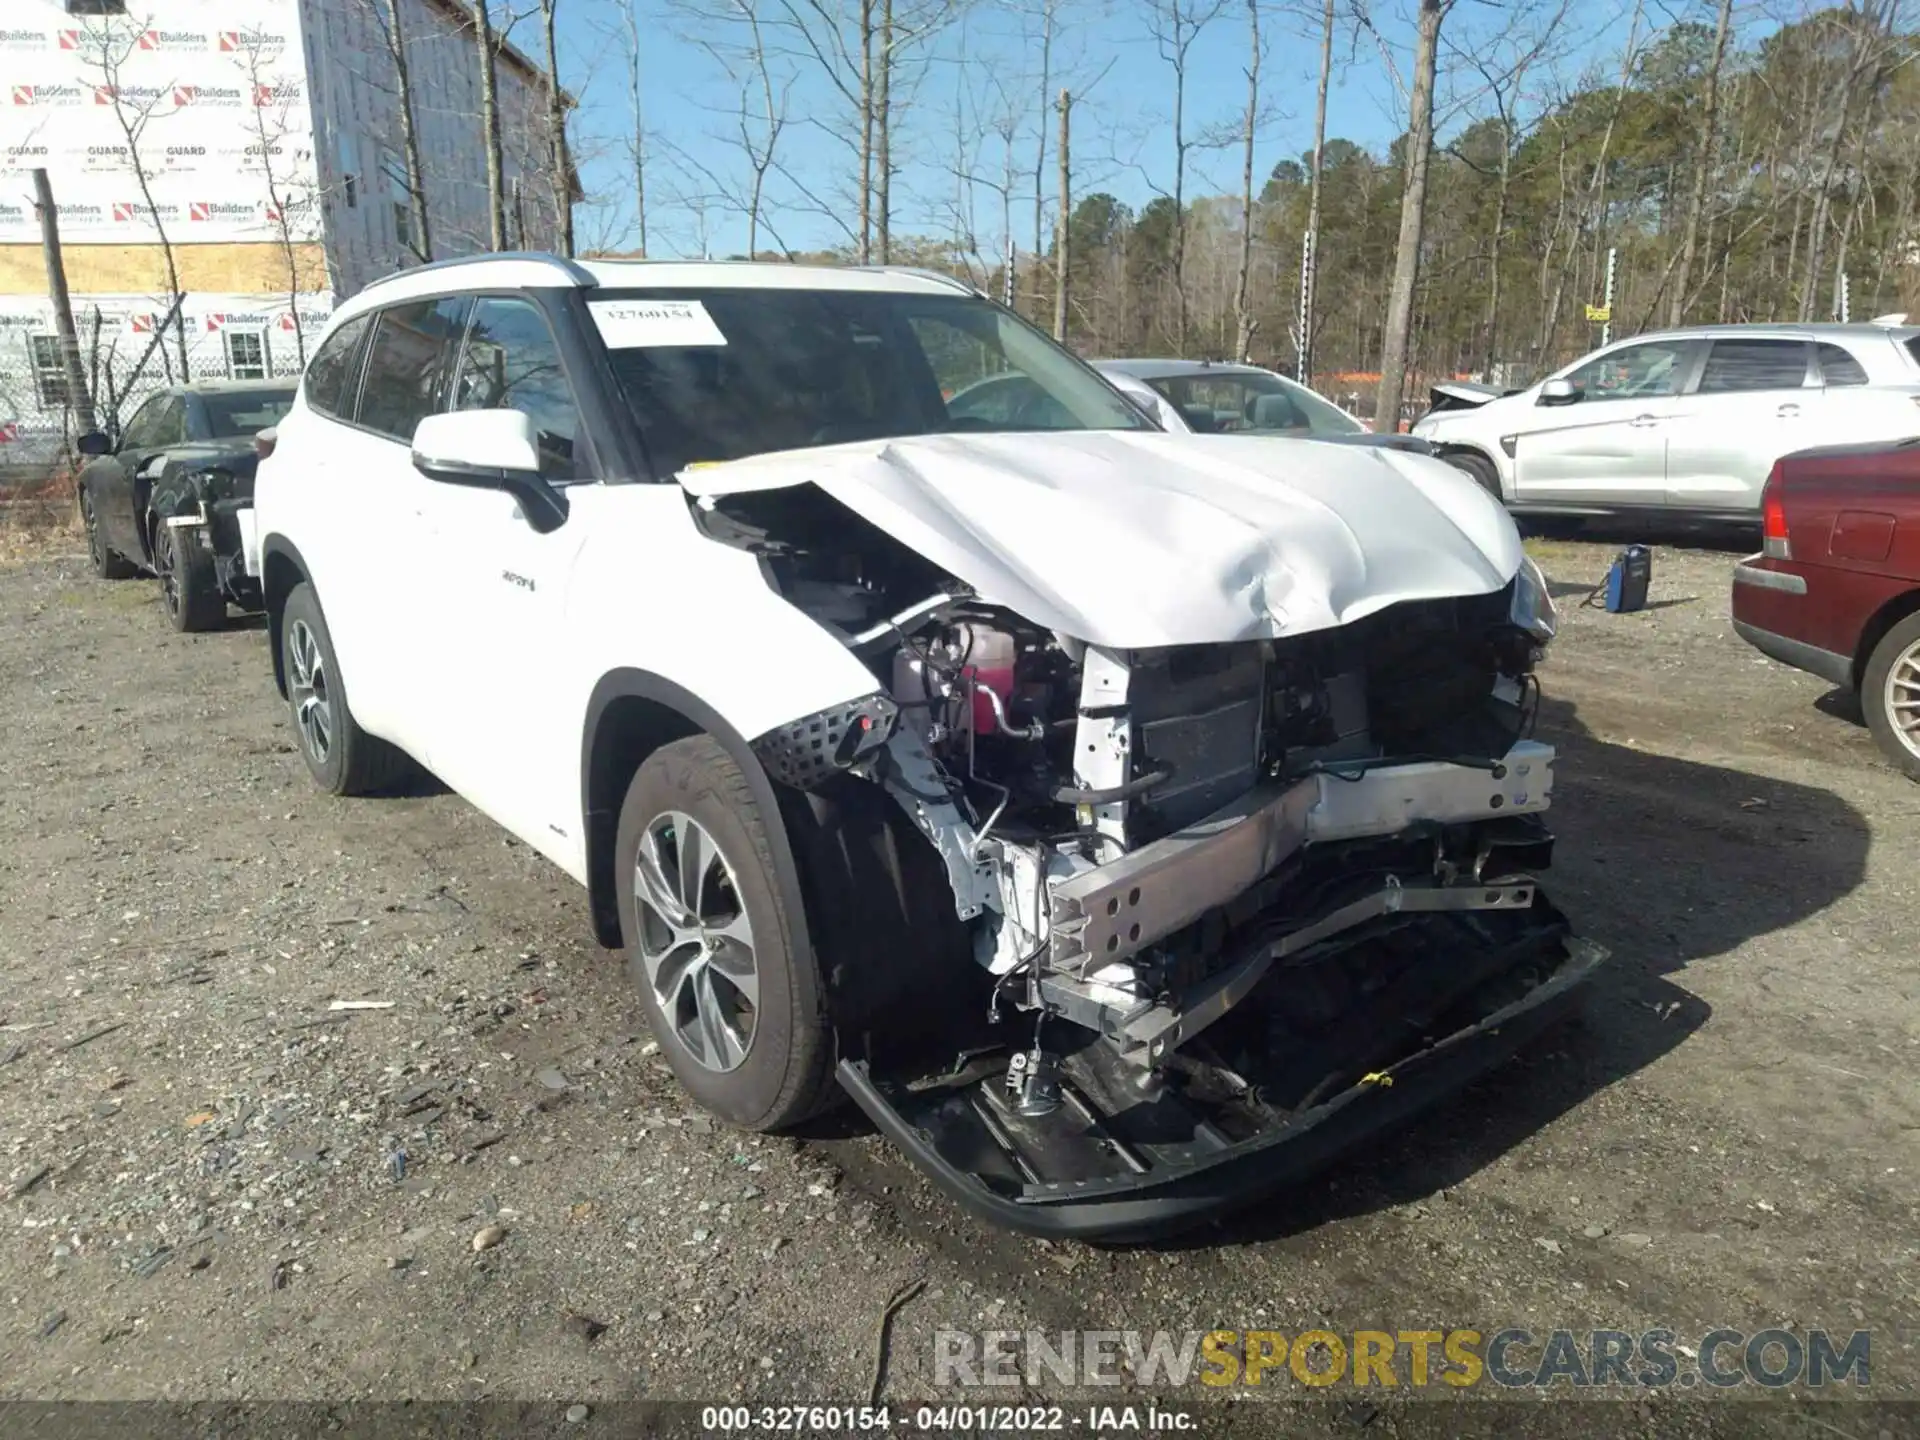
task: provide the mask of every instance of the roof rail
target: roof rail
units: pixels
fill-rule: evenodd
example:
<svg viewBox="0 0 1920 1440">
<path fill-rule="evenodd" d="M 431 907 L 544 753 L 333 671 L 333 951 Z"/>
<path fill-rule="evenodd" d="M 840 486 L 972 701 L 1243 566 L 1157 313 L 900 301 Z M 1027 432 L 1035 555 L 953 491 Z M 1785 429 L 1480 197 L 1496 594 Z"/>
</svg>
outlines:
<svg viewBox="0 0 1920 1440">
<path fill-rule="evenodd" d="M 984 296 L 984 292 L 968 282 L 952 275 L 926 267 L 911 267 L 886 264 L 869 264 L 850 267 L 859 270 L 877 273 L 907 275 L 937 282 L 970 295 Z"/>
<path fill-rule="evenodd" d="M 420 265 L 407 267 L 369 282 L 363 286 L 360 294 L 404 277 L 412 277 L 424 273 L 465 267 L 481 263 L 499 261 L 520 261 L 544 264 L 558 271 L 569 284 L 590 288 L 598 283 L 593 274 L 575 261 L 547 252 L 527 251 L 487 252 L 432 261 Z"/>
</svg>

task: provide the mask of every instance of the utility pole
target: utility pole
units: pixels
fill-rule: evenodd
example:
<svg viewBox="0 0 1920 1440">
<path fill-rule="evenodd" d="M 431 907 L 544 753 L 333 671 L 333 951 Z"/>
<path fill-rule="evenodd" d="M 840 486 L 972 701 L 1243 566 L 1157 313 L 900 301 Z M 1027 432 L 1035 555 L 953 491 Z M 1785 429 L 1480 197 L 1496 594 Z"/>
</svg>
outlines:
<svg viewBox="0 0 1920 1440">
<path fill-rule="evenodd" d="M 1053 338 L 1064 345 L 1067 337 L 1069 294 L 1069 265 L 1071 208 L 1069 147 L 1071 98 L 1068 89 L 1061 88 L 1058 100 L 1059 121 L 1058 142 L 1059 209 L 1058 237 L 1056 244 L 1056 279 Z"/>
<path fill-rule="evenodd" d="M 1604 291 L 1602 306 L 1607 318 L 1603 321 L 1601 343 L 1603 347 L 1611 343 L 1612 333 L 1612 309 L 1615 293 L 1617 262 L 1617 247 L 1609 247 L 1607 257 Z"/>
<path fill-rule="evenodd" d="M 65 272 L 55 204 L 47 171 L 37 167 L 33 172 L 36 203 L 40 217 L 44 259 L 50 297 L 54 310 L 56 330 L 61 350 L 68 404 L 81 434 L 96 430 L 96 418 L 81 361 Z"/>
<path fill-rule="evenodd" d="M 1315 228 L 1312 220 L 1303 234 L 1301 272 L 1297 319 L 1293 335 L 1296 351 L 1296 380 L 1303 385 L 1311 385 L 1311 329 L 1313 320 L 1314 252 Z"/>
<path fill-rule="evenodd" d="M 1006 247 L 1003 292 L 1003 303 L 1010 311 L 1016 307 L 1016 282 L 1017 248 L 1013 238 L 1009 234 Z"/>
<path fill-rule="evenodd" d="M 1296 380 L 1303 385 L 1310 385 L 1313 367 L 1312 348 L 1316 251 L 1320 215 L 1327 105 L 1336 17 L 1334 0 L 1326 0 L 1322 33 L 1321 63 L 1316 106 L 1316 121 L 1310 185 L 1308 218 L 1302 241 L 1302 257 L 1298 323 L 1295 337 L 1296 353 Z"/>
</svg>

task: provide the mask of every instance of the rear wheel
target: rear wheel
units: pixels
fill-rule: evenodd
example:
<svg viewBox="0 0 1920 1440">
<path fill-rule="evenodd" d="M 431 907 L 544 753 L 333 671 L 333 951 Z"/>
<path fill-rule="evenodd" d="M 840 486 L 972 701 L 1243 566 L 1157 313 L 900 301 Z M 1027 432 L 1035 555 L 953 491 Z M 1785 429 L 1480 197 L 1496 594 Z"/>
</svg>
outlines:
<svg viewBox="0 0 1920 1440">
<path fill-rule="evenodd" d="M 137 568 L 110 548 L 102 537 L 90 490 L 83 483 L 79 488 L 79 505 L 91 563 L 97 576 L 107 579 L 125 579 L 138 574 Z"/>
<path fill-rule="evenodd" d="M 701 734 L 656 750 L 636 771 L 621 810 L 615 852 L 621 927 L 632 978 L 652 1029 L 681 1083 L 701 1106 L 732 1123 L 751 1130 L 774 1130 L 802 1121 L 835 1099 L 832 1033 L 819 966 L 781 894 L 771 854 L 779 814 L 763 814 L 737 762 L 714 738 Z"/>
<path fill-rule="evenodd" d="M 201 541 L 184 537 L 162 517 L 154 518 L 152 548 L 155 571 L 160 581 L 162 604 L 174 629 L 183 632 L 205 631 L 218 627 L 225 618 L 225 602 L 217 583 L 212 556 Z"/>
<path fill-rule="evenodd" d="M 361 729 L 354 719 L 323 615 L 311 584 L 301 583 L 289 594 L 282 616 L 282 643 L 289 709 L 303 758 L 316 784 L 331 794 L 344 796 L 371 793 L 389 788 L 409 772 L 410 763 L 403 751 Z"/>
<path fill-rule="evenodd" d="M 1443 454 L 1441 458 L 1456 468 L 1473 477 L 1478 484 L 1496 499 L 1502 499 L 1502 489 L 1498 473 L 1491 461 L 1476 452 L 1464 451 L 1451 451 Z"/>
<path fill-rule="evenodd" d="M 1873 650 L 1862 678 L 1860 701 L 1869 727 L 1885 756 L 1911 778 L 1920 781 L 1920 614 L 1914 614 L 1892 627 Z"/>
</svg>

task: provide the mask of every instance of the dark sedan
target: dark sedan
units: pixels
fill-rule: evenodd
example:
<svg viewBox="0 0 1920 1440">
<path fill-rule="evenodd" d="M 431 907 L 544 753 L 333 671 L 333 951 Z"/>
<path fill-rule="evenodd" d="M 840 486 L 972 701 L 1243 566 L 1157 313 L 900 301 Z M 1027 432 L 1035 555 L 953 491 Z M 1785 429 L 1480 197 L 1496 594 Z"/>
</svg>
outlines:
<svg viewBox="0 0 1920 1440">
<path fill-rule="evenodd" d="M 126 578 L 148 569 L 162 580 L 162 600 L 171 622 L 180 630 L 207 629 L 221 621 L 228 602 L 247 608 L 254 600 L 241 560 L 238 511 L 250 507 L 259 433 L 271 429 L 291 406 L 298 381 L 288 379 L 262 382 L 222 382 L 170 387 L 148 398 L 125 424 L 117 442 L 98 431 L 80 437 L 79 448 L 89 459 L 79 478 L 79 503 L 93 566 L 104 579 Z"/>
</svg>

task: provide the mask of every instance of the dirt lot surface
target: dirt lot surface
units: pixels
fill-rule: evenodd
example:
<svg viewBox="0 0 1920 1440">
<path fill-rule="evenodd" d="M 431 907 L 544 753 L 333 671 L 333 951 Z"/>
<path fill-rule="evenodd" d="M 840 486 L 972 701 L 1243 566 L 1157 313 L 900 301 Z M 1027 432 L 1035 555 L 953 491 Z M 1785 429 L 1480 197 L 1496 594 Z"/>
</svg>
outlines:
<svg viewBox="0 0 1920 1440">
<path fill-rule="evenodd" d="M 1765 662 L 1731 634 L 1726 596 L 1735 550 L 1659 549 L 1652 609 L 1627 617 L 1574 607 L 1613 547 L 1537 544 L 1566 610 L 1547 674 L 1542 733 L 1559 744 L 1554 898 L 1615 957 L 1578 1019 L 1425 1120 L 1234 1223 L 1150 1249 L 1050 1245 L 987 1231 L 956 1211 L 856 1123 L 803 1140 L 742 1137 L 694 1115 L 651 1045 L 617 959 L 592 944 L 583 891 L 450 794 L 336 802 L 314 792 L 292 747 L 258 627 L 188 638 L 166 630 L 150 582 L 98 582 L 77 553 L 0 566 L 0 1396 L 39 1399 L 537 1399 L 552 1413 L 637 1398 L 865 1401 L 889 1298 L 923 1280 L 892 1321 L 883 1392 L 900 1407 L 932 1396 L 933 1331 L 948 1329 L 1673 1328 L 1683 1344 L 1714 1327 L 1873 1329 L 1872 1394 L 1915 1395 L 1920 1159 L 1919 790 L 1892 772 L 1818 681 Z M 1694 1434 L 1894 1435 L 1920 1417 L 1875 1407 L 1641 1393 L 1594 1410 L 1517 1400 L 1493 1405 L 1351 1390 L 1286 1416 L 1292 1433 Z M 1233 1413 L 1303 1394 L 1279 1375 Z M 388 1008 L 330 1012 L 337 999 L 390 1002 Z"/>
</svg>

